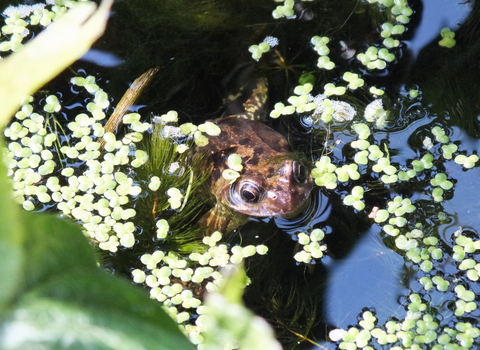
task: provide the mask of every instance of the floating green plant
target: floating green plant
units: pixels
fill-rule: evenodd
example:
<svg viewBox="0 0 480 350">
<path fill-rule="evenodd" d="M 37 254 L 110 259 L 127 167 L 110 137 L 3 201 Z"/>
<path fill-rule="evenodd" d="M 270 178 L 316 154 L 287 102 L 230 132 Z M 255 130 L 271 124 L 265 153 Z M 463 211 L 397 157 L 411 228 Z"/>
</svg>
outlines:
<svg viewBox="0 0 480 350">
<path fill-rule="evenodd" d="M 351 193 L 344 198 L 343 203 L 348 206 L 352 206 L 356 209 L 359 210 L 363 210 L 365 207 L 365 203 L 362 201 L 364 193 L 364 189 L 360 186 L 356 186 L 352 189 Z"/>
<path fill-rule="evenodd" d="M 342 86 L 336 86 L 332 83 L 326 83 L 324 87 L 324 91 L 325 95 L 329 96 L 336 95 L 344 95 L 346 91 L 346 88 Z"/>
<path fill-rule="evenodd" d="M 326 245 L 322 245 L 321 243 L 325 236 L 325 233 L 320 229 L 313 229 L 308 236 L 305 232 L 297 233 L 298 243 L 302 246 L 302 250 L 298 252 L 294 255 L 294 259 L 299 262 L 308 264 L 313 260 L 322 258 L 327 248 Z"/>
<path fill-rule="evenodd" d="M 295 0 L 285 0 L 283 4 L 284 5 L 279 5 L 273 10 L 272 15 L 274 19 L 279 19 L 283 17 L 291 18 L 294 16 L 294 12 L 293 8 L 295 4 Z"/>
<path fill-rule="evenodd" d="M 343 79 L 349 83 L 347 87 L 353 90 L 363 86 L 364 84 L 364 80 L 360 78 L 359 78 L 358 74 L 353 73 L 349 72 L 345 72 L 343 76 Z"/>
<path fill-rule="evenodd" d="M 331 163 L 331 159 L 327 156 L 322 156 L 319 161 L 315 162 L 315 167 L 312 171 L 311 174 L 315 181 L 318 186 L 322 186 L 328 189 L 332 189 L 336 188 L 337 177 L 335 173 L 336 167 L 335 165 Z"/>
<path fill-rule="evenodd" d="M 456 42 L 454 38 L 455 37 L 455 33 L 453 32 L 448 28 L 443 28 L 440 32 L 442 38 L 438 43 L 440 46 L 448 48 L 451 48 L 455 46 Z"/>
<path fill-rule="evenodd" d="M 454 159 L 455 163 L 456 163 L 463 166 L 464 168 L 469 169 L 474 167 L 476 163 L 477 161 L 478 163 L 479 158 L 477 155 L 473 154 L 469 156 L 467 156 L 460 154 L 461 155 L 457 155 Z"/>
<path fill-rule="evenodd" d="M 317 63 L 317 67 L 322 69 L 331 70 L 335 67 L 335 63 L 330 60 L 329 56 L 330 50 L 327 45 L 329 43 L 330 39 L 326 37 L 315 36 L 311 38 L 311 44 L 314 45 L 314 50 L 318 53 L 320 57 L 318 59 Z"/>
<path fill-rule="evenodd" d="M 250 45 L 249 50 L 252 54 L 252 58 L 258 61 L 262 56 L 263 54 L 268 52 L 272 48 L 278 45 L 279 41 L 278 38 L 273 37 L 271 36 L 267 36 L 260 44 L 256 45 Z"/>
</svg>

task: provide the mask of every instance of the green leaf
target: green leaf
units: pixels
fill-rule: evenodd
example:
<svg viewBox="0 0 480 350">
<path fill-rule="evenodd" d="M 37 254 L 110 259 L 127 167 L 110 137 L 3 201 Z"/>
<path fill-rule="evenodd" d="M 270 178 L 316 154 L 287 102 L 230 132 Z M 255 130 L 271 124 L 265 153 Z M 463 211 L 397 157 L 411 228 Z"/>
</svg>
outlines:
<svg viewBox="0 0 480 350">
<path fill-rule="evenodd" d="M 347 195 L 343 200 L 343 203 L 346 205 L 350 206 L 354 204 L 356 200 L 357 201 L 358 200 L 355 196 L 351 195 Z"/>
<path fill-rule="evenodd" d="M 229 156 L 227 160 L 228 167 L 235 171 L 240 172 L 243 168 L 242 162 L 242 158 L 237 154 L 234 153 L 234 154 L 229 155 Z"/>
<path fill-rule="evenodd" d="M 80 264 L 79 268 L 68 273 L 52 277 L 22 297 L 11 311 L 3 316 L 3 326 L 0 332 L 0 347 L 12 349 L 47 348 L 51 349 L 66 348 L 65 341 L 71 349 L 175 349 L 194 349 L 175 324 L 166 314 L 158 303 L 152 300 L 128 283 L 98 269 L 83 272 Z M 15 346 L 11 346 L 11 331 L 20 327 L 28 329 L 28 333 L 15 337 Z"/>
<path fill-rule="evenodd" d="M 253 314 L 241 304 L 242 300 L 242 292 L 247 282 L 245 272 L 241 269 L 234 270 L 230 267 L 228 274 L 217 292 L 208 293 L 206 297 L 206 314 L 201 316 L 207 316 L 211 319 L 206 325 L 204 334 L 205 340 L 203 346 L 207 349 L 220 349 L 224 348 L 225 344 L 236 344 L 239 349 L 260 350 L 266 349 L 277 350 L 281 349 L 280 344 L 275 340 L 273 331 L 266 321 Z M 177 349 L 183 349 L 180 345 Z"/>
<path fill-rule="evenodd" d="M 3 161 L 0 161 L 0 211 L 2 218 L 0 222 L 0 277 L 2 284 L 0 291 L 0 313 L 4 310 L 6 306 L 15 296 L 21 284 L 21 277 L 26 258 L 22 251 L 22 246 L 25 234 L 25 229 L 22 224 L 20 207 L 16 205 L 12 205 L 11 193 L 12 189 L 6 179 L 6 170 Z M 0 146 L 4 148 L 3 139 Z"/>
</svg>

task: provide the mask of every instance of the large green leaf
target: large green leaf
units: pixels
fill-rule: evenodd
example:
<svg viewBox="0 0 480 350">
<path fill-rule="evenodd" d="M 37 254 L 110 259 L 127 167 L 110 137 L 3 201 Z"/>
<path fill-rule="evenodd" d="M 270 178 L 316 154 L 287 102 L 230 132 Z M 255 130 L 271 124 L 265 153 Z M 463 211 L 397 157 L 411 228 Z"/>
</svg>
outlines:
<svg viewBox="0 0 480 350">
<path fill-rule="evenodd" d="M 6 306 L 15 296 L 21 284 L 21 277 L 25 262 L 22 248 L 24 236 L 24 228 L 20 208 L 13 204 L 11 197 L 12 190 L 10 184 L 6 180 L 6 168 L 0 159 L 0 249 L 0 314 Z"/>
<path fill-rule="evenodd" d="M 3 316 L 4 320 L 0 329 L 0 349 L 33 349 L 42 346 L 49 349 L 174 349 L 193 349 L 193 347 L 157 302 L 148 299 L 145 294 L 128 283 L 98 270 L 86 272 L 79 268 L 70 273 L 56 277 L 51 276 L 46 281 L 22 296 L 13 309 Z"/>
</svg>

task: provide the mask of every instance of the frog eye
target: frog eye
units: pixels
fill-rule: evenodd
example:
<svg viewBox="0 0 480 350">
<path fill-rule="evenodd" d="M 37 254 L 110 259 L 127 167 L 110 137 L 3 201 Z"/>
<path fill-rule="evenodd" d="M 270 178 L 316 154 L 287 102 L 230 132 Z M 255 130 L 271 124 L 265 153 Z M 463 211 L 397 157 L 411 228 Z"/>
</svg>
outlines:
<svg viewBox="0 0 480 350">
<path fill-rule="evenodd" d="M 299 183 L 304 183 L 307 179 L 307 171 L 305 167 L 302 163 L 295 161 L 293 163 L 293 176 L 296 182 Z"/>
<path fill-rule="evenodd" d="M 259 201 L 262 193 L 261 189 L 256 185 L 251 183 L 246 183 L 242 184 L 240 188 L 239 193 L 242 199 L 246 202 L 251 203 L 255 203 Z"/>
</svg>

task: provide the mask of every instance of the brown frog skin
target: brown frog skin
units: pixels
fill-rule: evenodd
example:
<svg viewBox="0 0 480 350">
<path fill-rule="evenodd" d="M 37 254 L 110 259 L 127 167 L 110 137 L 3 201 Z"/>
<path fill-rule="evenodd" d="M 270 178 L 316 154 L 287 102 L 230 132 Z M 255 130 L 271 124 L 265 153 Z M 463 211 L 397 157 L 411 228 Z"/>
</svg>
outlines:
<svg viewBox="0 0 480 350">
<path fill-rule="evenodd" d="M 206 234 L 210 234 L 217 230 L 224 233 L 232 231 L 245 223 L 249 216 L 258 217 L 293 217 L 303 209 L 308 202 L 309 197 L 312 187 L 312 180 L 309 169 L 291 153 L 289 145 L 285 137 L 258 120 L 252 120 L 255 111 L 265 102 L 266 80 L 261 80 L 251 97 L 244 105 L 245 113 L 222 118 L 216 122 L 222 132 L 217 136 L 210 136 L 208 145 L 204 147 L 206 154 L 206 165 L 211 172 L 209 183 L 212 193 L 216 200 L 215 206 L 200 219 L 200 225 L 208 227 Z M 228 169 L 227 160 L 228 156 L 233 153 L 238 154 L 242 159 L 243 168 L 239 176 L 233 183 L 222 177 L 223 170 Z"/>
</svg>

